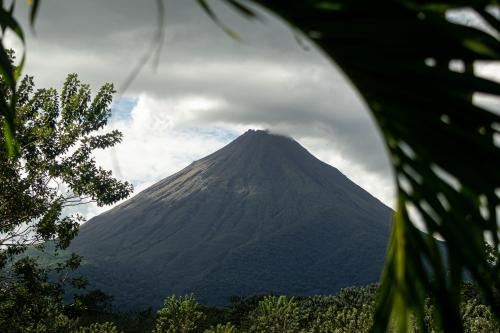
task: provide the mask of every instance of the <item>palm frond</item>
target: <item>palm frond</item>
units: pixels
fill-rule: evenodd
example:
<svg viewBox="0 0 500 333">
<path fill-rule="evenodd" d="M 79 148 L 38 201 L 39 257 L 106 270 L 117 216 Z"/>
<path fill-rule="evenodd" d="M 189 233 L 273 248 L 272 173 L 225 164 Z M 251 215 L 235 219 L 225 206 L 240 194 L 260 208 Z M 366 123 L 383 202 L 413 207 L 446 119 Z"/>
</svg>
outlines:
<svg viewBox="0 0 500 333">
<path fill-rule="evenodd" d="M 382 278 L 373 332 L 385 332 L 391 324 L 401 332 L 407 331 L 415 320 L 424 331 L 423 321 L 425 298 L 430 294 L 435 303 L 437 322 L 445 332 L 463 332 L 459 309 L 460 286 L 465 274 L 469 274 L 478 285 L 496 317 L 500 319 L 500 305 L 498 301 L 499 267 L 488 262 L 485 245 L 491 242 L 498 260 L 499 236 L 497 209 L 500 204 L 500 151 L 498 142 L 500 127 L 500 116 L 473 103 L 473 94 L 482 93 L 500 97 L 500 84 L 474 75 L 472 68 L 475 61 L 500 61 L 500 41 L 481 30 L 450 22 L 445 15 L 447 10 L 470 6 L 499 34 L 500 21 L 486 9 L 488 5 L 498 5 L 497 1 L 367 1 L 359 0 L 319 1 L 274 1 L 258 0 L 254 1 L 277 14 L 308 37 L 343 70 L 365 100 L 382 133 L 396 176 L 398 200 L 386 265 Z M 460 61 L 464 70 L 459 72 L 450 69 L 450 61 Z M 427 232 L 423 234 L 416 226 L 422 222 Z M 439 236 L 444 242 L 432 237 Z"/>
</svg>

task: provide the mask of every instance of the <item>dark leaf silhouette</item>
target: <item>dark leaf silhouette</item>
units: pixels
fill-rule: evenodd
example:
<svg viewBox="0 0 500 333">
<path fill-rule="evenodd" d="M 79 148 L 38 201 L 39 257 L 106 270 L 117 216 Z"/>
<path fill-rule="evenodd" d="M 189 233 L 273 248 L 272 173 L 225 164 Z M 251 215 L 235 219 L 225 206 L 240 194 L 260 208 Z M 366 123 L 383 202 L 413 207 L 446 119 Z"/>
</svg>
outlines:
<svg viewBox="0 0 500 333">
<path fill-rule="evenodd" d="M 358 1 L 276 1 L 256 0 L 260 4 L 280 16 L 309 38 L 345 72 L 365 100 L 383 135 L 395 171 L 398 196 L 392 236 L 375 317 L 374 332 L 384 332 L 392 324 L 400 331 L 406 331 L 415 319 L 425 331 L 423 308 L 428 291 L 434 298 L 437 325 L 447 332 L 463 332 L 459 309 L 459 290 L 464 274 L 468 273 L 477 283 L 496 316 L 500 319 L 500 307 L 496 298 L 499 285 L 499 267 L 488 262 L 485 244 L 492 241 L 495 258 L 499 257 L 498 219 L 496 210 L 500 202 L 499 195 L 500 177 L 499 116 L 473 103 L 473 94 L 478 93 L 500 96 L 500 84 L 474 75 L 472 63 L 479 60 L 494 61 L 500 60 L 500 43 L 498 39 L 480 30 L 450 22 L 445 16 L 446 10 L 470 5 L 499 34 L 500 21 L 487 10 L 487 5 L 498 5 L 497 1 L 386 1 L 382 2 Z M 452 71 L 449 66 L 452 60 L 462 63 L 463 71 Z M 439 236 L 445 241 L 446 255 L 439 250 L 439 241 L 432 236 Z M 429 234 L 421 234 L 415 223 L 422 223 Z M 247 16 L 246 11 L 234 7 Z"/>
</svg>

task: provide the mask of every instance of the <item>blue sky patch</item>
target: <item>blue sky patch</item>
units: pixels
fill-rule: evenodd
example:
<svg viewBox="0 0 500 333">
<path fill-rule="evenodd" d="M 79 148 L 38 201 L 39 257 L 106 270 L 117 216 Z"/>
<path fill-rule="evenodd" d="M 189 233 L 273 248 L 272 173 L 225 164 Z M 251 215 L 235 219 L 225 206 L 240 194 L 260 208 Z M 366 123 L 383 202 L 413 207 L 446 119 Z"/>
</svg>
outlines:
<svg viewBox="0 0 500 333">
<path fill-rule="evenodd" d="M 124 121 L 131 120 L 131 112 L 138 102 L 138 97 L 122 97 L 114 102 L 111 106 L 112 113 L 110 120 L 113 121 Z"/>
<path fill-rule="evenodd" d="M 240 134 L 240 133 L 233 131 L 225 129 L 214 127 L 193 127 L 188 129 L 183 130 L 184 133 L 205 136 L 210 137 L 214 137 L 221 141 L 225 142 L 229 142 L 237 138 Z"/>
</svg>

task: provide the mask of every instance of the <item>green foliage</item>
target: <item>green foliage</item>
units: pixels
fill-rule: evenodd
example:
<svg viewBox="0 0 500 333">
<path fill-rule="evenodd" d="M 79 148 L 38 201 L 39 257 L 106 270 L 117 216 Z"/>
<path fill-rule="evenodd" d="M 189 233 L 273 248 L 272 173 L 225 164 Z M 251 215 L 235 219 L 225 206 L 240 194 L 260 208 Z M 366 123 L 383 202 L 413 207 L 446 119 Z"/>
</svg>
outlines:
<svg viewBox="0 0 500 333">
<path fill-rule="evenodd" d="M 203 305 L 201 305 L 201 310 L 205 315 L 205 319 L 200 327 L 202 331 L 216 327 L 220 324 L 228 324 L 233 323 L 236 327 L 239 324 L 232 321 L 233 316 L 231 314 L 233 308 L 227 307 L 214 307 Z M 240 318 L 236 316 L 236 320 Z"/>
<path fill-rule="evenodd" d="M 259 302 L 263 299 L 264 295 L 256 295 L 248 297 L 239 297 L 235 296 L 230 298 L 230 302 L 227 313 L 227 319 L 222 320 L 219 322 L 230 322 L 235 324 L 240 327 L 247 329 L 250 325 L 248 316 L 250 312 L 254 310 Z"/>
<path fill-rule="evenodd" d="M 500 325 L 495 319 L 490 309 L 486 305 L 482 304 L 477 300 L 470 300 L 461 303 L 461 315 L 464 325 L 465 332 L 475 333 L 479 333 L 500 332 Z"/>
<path fill-rule="evenodd" d="M 225 323 L 227 324 L 218 324 L 215 326 L 213 326 L 208 329 L 203 332 L 205 333 L 237 333 L 238 331 L 236 327 L 230 323 Z"/>
<path fill-rule="evenodd" d="M 193 295 L 182 296 L 178 298 L 174 295 L 173 295 L 165 299 L 164 307 L 158 311 L 156 322 L 156 333 L 182 333 L 197 332 L 206 317 L 204 313 L 201 310 L 201 306 L 196 301 Z"/>
<path fill-rule="evenodd" d="M 110 322 L 106 322 L 104 323 L 96 323 L 92 324 L 89 326 L 81 327 L 76 330 L 72 331 L 72 333 L 117 333 L 121 332 L 117 329 L 115 324 Z"/>
<path fill-rule="evenodd" d="M 154 318 L 150 311 L 139 313 L 115 313 L 103 308 L 72 315 L 66 309 L 47 307 L 46 312 L 48 319 L 39 321 L 38 326 L 4 326 L 7 332 L 42 332 L 53 330 L 63 333 L 88 332 L 132 332 L 136 333 L 157 332 L 201 332 L 205 333 L 228 332 L 254 332 L 258 333 L 277 332 L 318 333 L 358 333 L 369 332 L 373 323 L 376 286 L 359 288 L 347 288 L 333 296 L 318 296 L 293 298 L 284 296 L 256 296 L 245 298 L 233 299 L 232 304 L 225 308 L 208 307 L 196 303 L 192 295 L 178 298 L 174 296 L 167 298 L 165 308 L 159 311 L 156 320 L 157 326 L 161 321 L 164 325 L 158 330 L 153 328 Z M 489 307 L 485 305 L 472 285 L 466 285 L 462 290 L 463 298 L 460 306 L 461 318 L 464 323 L 464 331 L 468 333 L 499 332 L 499 327 Z M 437 333 L 446 332 L 435 325 L 435 307 L 430 298 L 426 298 L 424 327 L 428 332 Z M 416 320 L 412 317 L 409 329 L 412 333 L 420 333 L 424 331 Z M 387 331 L 394 332 L 394 327 Z M 227 314 L 233 318 L 229 321 Z"/>
<path fill-rule="evenodd" d="M 70 273 L 78 267 L 79 258 L 73 255 L 69 260 L 59 263 L 55 269 L 40 266 L 34 258 L 26 257 L 16 261 L 9 267 L 3 270 L 0 276 L 0 326 L 3 332 L 11 333 L 24 332 L 68 332 L 79 325 L 81 317 L 109 311 L 109 297 L 100 291 L 96 290 L 84 293 L 75 293 L 71 302 L 65 301 L 65 290 L 70 288 L 74 291 L 85 288 L 87 281 Z"/>
<path fill-rule="evenodd" d="M 86 327 L 96 323 L 103 323 L 110 322 L 114 323 L 119 331 L 137 333 L 150 333 L 154 331 L 155 315 L 148 308 L 148 310 L 135 313 L 129 312 L 113 312 L 111 308 L 100 309 L 96 309 L 93 311 L 86 311 L 77 316 L 78 324 L 82 327 Z"/>
<path fill-rule="evenodd" d="M 55 241 L 58 248 L 66 248 L 77 232 L 79 223 L 83 222 L 83 218 L 77 214 L 66 216 L 62 214 L 64 208 L 95 202 L 99 205 L 111 204 L 128 196 L 132 190 L 131 184 L 113 179 L 111 172 L 97 166 L 92 154 L 94 150 L 108 148 L 121 141 L 122 134 L 116 130 L 105 134 L 94 134 L 105 126 L 110 115 L 110 105 L 114 91 L 112 84 L 105 84 L 92 99 L 89 86 L 80 83 L 76 74 L 71 74 L 66 78 L 61 95 L 54 89 L 35 89 L 32 77 L 25 77 L 21 82 L 17 92 L 16 116 L 17 142 L 22 149 L 17 157 L 9 157 L 4 151 L 6 143 L 0 137 L 0 247 L 8 251 L 2 251 L 3 258 L 0 262 L 0 267 L 4 266 L 7 256 L 24 251 L 27 246 L 41 244 L 48 241 Z"/>
<path fill-rule="evenodd" d="M 196 332 L 253 332 L 257 333 L 278 332 L 311 333 L 360 333 L 369 332 L 372 328 L 375 309 L 377 286 L 373 285 L 366 287 L 357 287 L 344 289 L 334 296 L 290 297 L 284 296 L 256 296 L 244 298 L 233 298 L 231 303 L 226 310 L 230 318 L 220 315 L 216 316 L 218 322 L 214 323 L 210 315 L 219 313 L 223 310 L 219 308 L 199 307 L 191 296 L 187 296 L 190 304 L 187 308 L 196 308 L 204 313 L 204 317 L 190 322 L 196 321 L 196 328 L 191 328 Z M 481 332 L 497 332 L 499 328 L 489 307 L 482 302 L 475 287 L 470 284 L 465 284 L 462 289 L 463 300 L 460 305 L 461 317 L 464 324 L 464 331 L 468 333 Z M 424 329 L 415 318 L 411 318 L 409 332 L 416 333 L 426 331 L 436 333 L 445 333 L 436 323 L 435 306 L 432 302 L 432 298 L 427 297 L 424 312 Z M 166 303 L 179 304 L 183 298 L 178 299 L 173 296 L 166 299 Z M 211 321 L 210 328 L 203 330 L 203 326 L 207 327 L 207 321 Z M 396 331 L 397 327 L 390 327 L 387 331 L 392 332 Z M 175 323 L 171 327 L 181 327 L 183 324 Z M 178 329 L 170 332 L 180 332 Z"/>
<path fill-rule="evenodd" d="M 9 275 L 3 275 L 0 281 L 0 326 L 3 332 L 53 332 L 66 330 L 74 325 L 74 322 L 68 318 L 64 312 L 63 299 L 63 283 L 49 283 L 46 271 L 38 267 L 35 261 L 29 258 L 25 258 L 16 262 L 12 267 Z"/>
<path fill-rule="evenodd" d="M 73 254 L 66 254 L 48 267 L 40 268 L 33 258 L 18 255 L 31 246 L 54 249 L 56 254 L 69 245 L 83 219 L 80 215 L 63 215 L 63 209 L 96 201 L 98 205 L 111 204 L 127 196 L 133 190 L 130 184 L 113 179 L 111 172 L 98 167 L 92 156 L 93 150 L 111 147 L 121 141 L 121 133 L 115 131 L 104 134 L 95 134 L 105 126 L 110 115 L 110 105 L 114 91 L 111 84 L 104 85 L 93 99 L 89 86 L 80 83 L 76 75 L 72 73 L 66 80 L 60 95 L 55 89 L 35 89 L 32 77 L 25 77 L 17 88 L 15 123 L 16 127 L 16 143 L 21 149 L 15 157 L 7 153 L 5 135 L 0 135 L 0 327 L 7 332 L 26 332 L 67 331 L 77 324 L 73 319 L 87 311 L 95 310 L 107 301 L 106 295 L 96 291 L 86 294 L 78 293 L 70 305 L 63 305 L 65 287 L 74 290 L 86 288 L 87 280 L 70 273 L 80 266 L 81 258 Z M 5 82 L 0 80 L 0 86 L 8 90 Z"/>
<path fill-rule="evenodd" d="M 341 333 L 357 332 L 362 333 L 368 332 L 372 325 L 373 321 L 373 317 L 374 303 L 366 304 L 361 307 L 347 307 L 331 306 L 324 312 L 318 315 L 312 325 L 311 332 L 324 333 L 332 332 Z"/>
<path fill-rule="evenodd" d="M 278 296 L 265 296 L 258 304 L 255 310 L 250 313 L 249 318 L 251 325 L 248 332 L 290 333 L 297 332 L 299 328 L 300 314 L 297 304 L 294 297 Z"/>
</svg>

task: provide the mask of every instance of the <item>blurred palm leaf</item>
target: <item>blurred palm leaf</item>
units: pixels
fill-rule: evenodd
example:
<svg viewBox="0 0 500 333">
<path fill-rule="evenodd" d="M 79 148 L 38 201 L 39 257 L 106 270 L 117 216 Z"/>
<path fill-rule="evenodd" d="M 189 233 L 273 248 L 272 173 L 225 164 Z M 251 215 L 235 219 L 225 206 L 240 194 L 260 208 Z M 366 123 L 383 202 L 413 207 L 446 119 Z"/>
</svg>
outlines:
<svg viewBox="0 0 500 333">
<path fill-rule="evenodd" d="M 5 140 L 7 152 L 10 156 L 17 155 L 19 148 L 15 136 L 15 107 L 17 99 L 16 88 L 17 81 L 20 76 L 24 66 L 26 52 L 24 48 L 20 62 L 15 67 L 12 63 L 12 60 L 8 50 L 6 50 L 3 43 L 3 39 L 7 30 L 12 31 L 19 39 L 25 49 L 25 40 L 23 30 L 17 21 L 14 17 L 15 0 L 11 2 L 8 8 L 4 7 L 4 1 L 0 0 L 0 26 L 1 30 L 0 45 L 0 74 L 4 82 L 0 87 L 0 113 L 3 117 L 3 121 Z M 33 28 L 39 6 L 40 0 L 31 0 L 30 21 Z"/>
<path fill-rule="evenodd" d="M 474 279 L 496 315 L 500 319 L 500 307 L 498 303 L 499 267 L 488 262 L 485 247 L 486 240 L 494 244 L 494 255 L 498 259 L 499 232 L 497 210 L 500 203 L 500 151 L 499 147 L 500 117 L 474 104 L 472 98 L 476 92 L 500 97 L 500 84 L 475 76 L 472 70 L 474 60 L 500 61 L 500 43 L 498 39 L 482 31 L 450 22 L 445 16 L 447 10 L 470 5 L 500 35 L 500 21 L 486 9 L 486 5 L 498 5 L 497 1 L 379 1 L 347 0 L 331 1 L 309 0 L 303 1 L 255 0 L 259 4 L 275 13 L 311 39 L 344 71 L 366 101 L 384 137 L 396 176 L 398 202 L 390 245 L 375 317 L 374 332 L 385 332 L 391 324 L 401 332 L 408 331 L 415 320 L 425 332 L 423 307 L 429 293 L 435 303 L 437 322 L 445 332 L 463 332 L 459 309 L 460 286 L 465 272 Z M 246 15 L 253 10 L 243 1 L 225 0 Z M 463 68 L 460 72 L 449 70 L 451 60 L 460 62 Z M 432 235 L 444 238 L 447 255 L 441 252 L 442 245 Z M 414 223 L 422 222 L 429 234 L 422 234 Z"/>
</svg>

